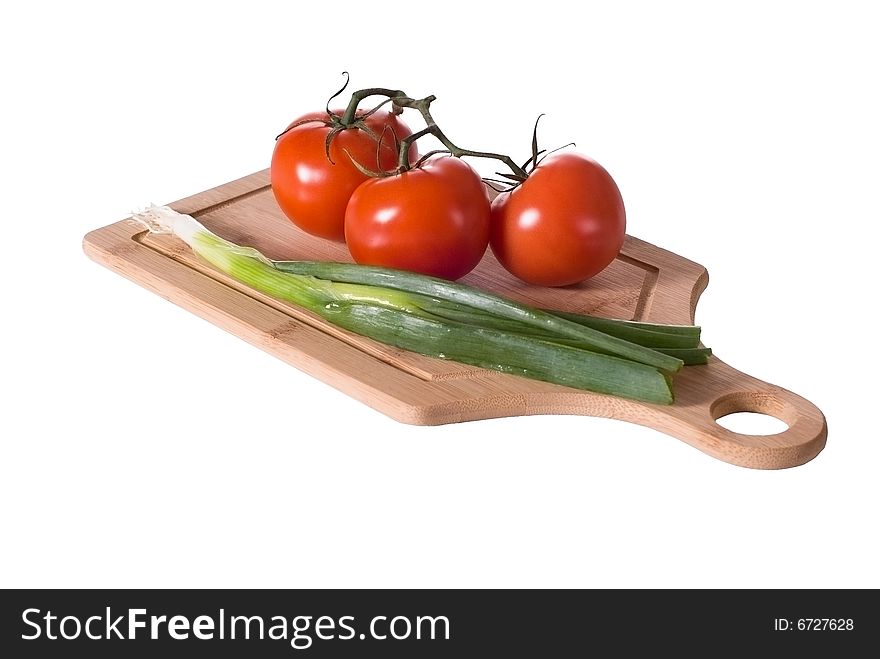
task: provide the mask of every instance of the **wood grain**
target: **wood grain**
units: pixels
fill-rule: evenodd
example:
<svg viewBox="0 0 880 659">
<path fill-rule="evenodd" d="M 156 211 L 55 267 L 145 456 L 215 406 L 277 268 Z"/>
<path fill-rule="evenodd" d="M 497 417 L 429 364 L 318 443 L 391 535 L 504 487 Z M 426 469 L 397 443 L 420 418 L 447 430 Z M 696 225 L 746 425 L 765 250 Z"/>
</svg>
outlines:
<svg viewBox="0 0 880 659">
<path fill-rule="evenodd" d="M 651 405 L 507 375 L 407 352 L 343 331 L 304 310 L 253 291 L 198 260 L 183 243 L 173 237 L 148 234 L 134 220 L 126 219 L 89 233 L 84 239 L 84 251 L 94 260 L 401 422 L 426 425 L 533 414 L 575 414 L 615 418 L 654 428 L 679 439 L 720 460 L 747 467 L 769 469 L 801 465 L 816 456 L 824 447 L 827 431 L 824 415 L 813 404 L 793 393 L 743 374 L 714 357 L 707 366 L 687 367 L 673 379 L 676 401 L 672 406 Z M 580 285 L 554 289 L 526 285 L 508 274 L 489 253 L 464 282 L 534 305 L 613 317 L 672 323 L 692 323 L 696 304 L 709 279 L 703 266 L 628 235 L 620 257 L 598 276 Z M 171 204 L 177 211 L 192 214 L 218 234 L 237 243 L 253 246 L 275 259 L 351 261 L 344 246 L 308 236 L 282 217 L 268 185 L 268 171 L 262 171 Z M 717 418 L 736 411 L 761 412 L 782 419 L 790 428 L 776 435 L 754 436 L 735 433 L 715 423 Z"/>
</svg>

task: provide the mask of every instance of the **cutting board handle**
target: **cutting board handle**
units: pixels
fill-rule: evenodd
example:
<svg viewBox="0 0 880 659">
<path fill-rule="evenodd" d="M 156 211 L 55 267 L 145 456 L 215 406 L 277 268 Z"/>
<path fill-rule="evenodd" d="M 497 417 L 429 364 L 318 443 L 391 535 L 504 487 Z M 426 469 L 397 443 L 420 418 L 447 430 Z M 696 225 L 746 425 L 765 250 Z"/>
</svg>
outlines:
<svg viewBox="0 0 880 659">
<path fill-rule="evenodd" d="M 663 425 L 664 431 L 722 460 L 742 466 L 763 469 L 778 469 L 800 465 L 814 458 L 824 447 L 827 435 L 827 423 L 821 411 L 808 400 L 790 391 L 767 383 L 736 370 L 717 358 L 711 358 L 710 363 L 702 367 L 689 367 L 675 378 L 676 403 L 663 409 L 667 418 Z M 718 424 L 717 419 L 736 412 L 752 412 L 770 415 L 786 423 L 788 427 L 785 431 L 770 435 L 751 435 L 734 432 Z M 704 368 L 709 372 L 698 372 Z"/>
</svg>

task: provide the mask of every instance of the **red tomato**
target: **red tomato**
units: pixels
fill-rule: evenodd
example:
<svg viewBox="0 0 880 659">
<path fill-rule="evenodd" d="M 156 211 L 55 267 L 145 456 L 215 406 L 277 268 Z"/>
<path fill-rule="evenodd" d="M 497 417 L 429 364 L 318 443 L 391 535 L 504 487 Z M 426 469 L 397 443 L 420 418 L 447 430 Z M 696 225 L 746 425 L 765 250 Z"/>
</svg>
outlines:
<svg viewBox="0 0 880 659">
<path fill-rule="evenodd" d="M 609 265 L 619 253 L 625 237 L 625 209 L 618 187 L 605 169 L 593 160 L 577 154 L 565 153 L 552 156 L 541 162 L 521 185 L 511 191 L 500 194 L 492 203 L 491 248 L 499 262 L 510 272 L 527 283 L 548 286 L 570 285 L 592 277 Z"/>
<path fill-rule="evenodd" d="M 351 255 L 357 263 L 398 268 L 449 279 L 457 279 L 471 271 L 480 261 L 487 247 L 489 234 L 490 206 L 487 193 L 479 175 L 461 159 L 449 156 L 429 158 L 422 166 L 391 177 L 370 179 L 357 188 L 349 201 L 345 216 L 345 236 Z"/>
<path fill-rule="evenodd" d="M 302 124 L 285 132 L 276 142 L 271 163 L 270 176 L 272 189 L 279 207 L 292 222 L 310 234 L 338 241 L 344 241 L 344 213 L 350 196 L 359 185 L 369 178 L 353 165 L 346 151 L 365 168 L 389 170 L 396 167 L 398 158 L 394 137 L 390 134 L 385 134 L 377 163 L 377 141 L 366 131 L 346 128 L 335 135 L 329 151 L 332 161 L 328 161 L 325 151 L 325 140 L 332 127 L 329 116 L 323 111 L 300 116 L 292 125 L 307 119 L 321 120 Z M 398 116 L 380 109 L 365 120 L 366 124 L 380 137 L 386 126 L 400 139 L 407 136 L 412 132 Z M 411 160 L 418 155 L 414 144 L 410 153 Z"/>
</svg>

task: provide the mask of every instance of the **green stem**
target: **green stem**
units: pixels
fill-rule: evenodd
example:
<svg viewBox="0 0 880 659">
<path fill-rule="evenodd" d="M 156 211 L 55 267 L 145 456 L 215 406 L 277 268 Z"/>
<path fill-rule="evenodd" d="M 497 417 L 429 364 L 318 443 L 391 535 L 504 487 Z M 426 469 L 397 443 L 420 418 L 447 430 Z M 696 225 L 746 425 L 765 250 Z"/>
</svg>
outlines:
<svg viewBox="0 0 880 659">
<path fill-rule="evenodd" d="M 400 111 L 395 99 L 400 98 L 405 98 L 406 94 L 400 90 L 394 90 L 386 88 L 369 88 L 354 92 L 340 120 L 341 125 L 349 127 L 355 122 L 357 109 L 361 101 L 370 96 L 385 96 L 395 101 L 395 108 L 391 111 L 396 114 Z"/>
<path fill-rule="evenodd" d="M 462 148 L 453 143 L 441 130 L 430 113 L 430 104 L 437 98 L 433 95 L 418 100 L 407 97 L 394 98 L 394 103 L 399 107 L 416 109 L 422 116 L 426 124 L 425 128 L 401 140 L 398 166 L 400 171 L 407 171 L 412 166 L 409 160 L 409 149 L 412 143 L 424 135 L 431 134 L 439 140 L 453 156 L 460 157 L 464 156 L 485 158 L 498 160 L 504 163 L 510 169 L 517 180 L 525 180 L 528 175 L 526 171 L 515 163 L 509 156 L 497 153 L 476 151 Z"/>
</svg>

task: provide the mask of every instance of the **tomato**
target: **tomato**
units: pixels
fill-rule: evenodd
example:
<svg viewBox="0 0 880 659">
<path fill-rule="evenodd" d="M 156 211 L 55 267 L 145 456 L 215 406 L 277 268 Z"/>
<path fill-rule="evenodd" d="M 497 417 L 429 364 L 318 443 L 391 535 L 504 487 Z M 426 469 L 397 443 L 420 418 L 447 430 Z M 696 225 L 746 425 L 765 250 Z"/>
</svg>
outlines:
<svg viewBox="0 0 880 659">
<path fill-rule="evenodd" d="M 386 133 L 379 150 L 376 139 L 365 131 L 353 128 L 345 129 L 335 134 L 329 150 L 332 163 L 326 158 L 325 141 L 332 128 L 330 117 L 324 112 L 316 112 L 302 116 L 290 125 L 310 119 L 316 119 L 289 129 L 277 139 L 271 162 L 270 176 L 273 193 L 281 210 L 293 223 L 310 234 L 338 241 L 344 240 L 344 214 L 349 198 L 356 188 L 369 177 L 355 167 L 346 151 L 363 166 L 369 169 L 391 170 L 396 167 L 398 158 L 394 137 Z M 400 140 L 412 132 L 398 116 L 387 111 L 379 110 L 366 119 L 365 123 L 380 137 L 387 126 Z M 410 159 L 417 157 L 417 150 L 414 144 L 410 153 Z"/>
<path fill-rule="evenodd" d="M 449 279 L 457 279 L 468 273 L 479 263 L 488 245 L 490 213 L 489 199 L 479 174 L 461 159 L 449 156 L 430 158 L 419 167 L 390 177 L 370 179 L 357 188 L 349 201 L 345 216 L 345 236 L 351 255 L 357 263 L 398 268 Z"/>
<path fill-rule="evenodd" d="M 523 183 L 509 192 L 502 193 L 492 202 L 490 246 L 495 256 L 507 270 L 527 283 L 548 286 L 562 286 L 577 283 L 596 275 L 613 261 L 621 249 L 625 235 L 625 209 L 618 187 L 606 170 L 595 161 L 575 153 L 565 153 L 548 157 L 537 166 Z"/>
</svg>

